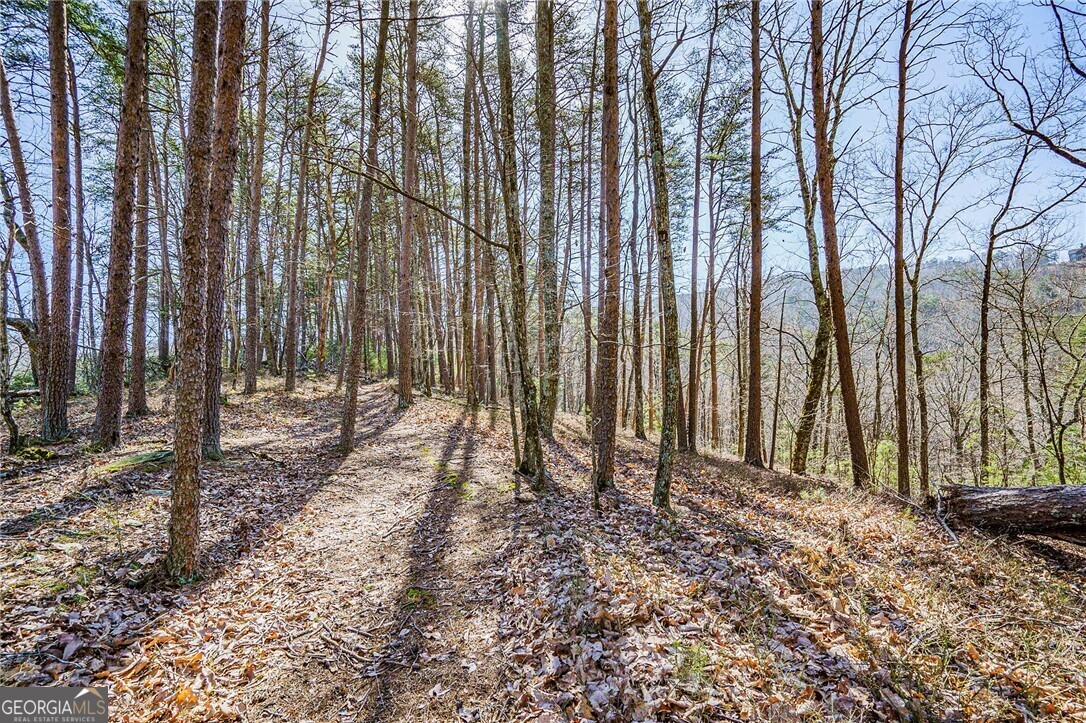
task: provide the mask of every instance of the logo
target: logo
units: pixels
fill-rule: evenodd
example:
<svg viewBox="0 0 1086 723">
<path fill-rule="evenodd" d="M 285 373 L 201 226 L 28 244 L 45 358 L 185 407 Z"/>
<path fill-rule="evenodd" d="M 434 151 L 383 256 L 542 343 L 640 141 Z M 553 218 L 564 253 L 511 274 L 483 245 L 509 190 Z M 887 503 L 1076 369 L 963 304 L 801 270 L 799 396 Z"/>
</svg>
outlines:
<svg viewBox="0 0 1086 723">
<path fill-rule="evenodd" d="M 0 687 L 0 723 L 108 723 L 108 689 L 104 687 L 95 688 L 59 687 Z"/>
</svg>

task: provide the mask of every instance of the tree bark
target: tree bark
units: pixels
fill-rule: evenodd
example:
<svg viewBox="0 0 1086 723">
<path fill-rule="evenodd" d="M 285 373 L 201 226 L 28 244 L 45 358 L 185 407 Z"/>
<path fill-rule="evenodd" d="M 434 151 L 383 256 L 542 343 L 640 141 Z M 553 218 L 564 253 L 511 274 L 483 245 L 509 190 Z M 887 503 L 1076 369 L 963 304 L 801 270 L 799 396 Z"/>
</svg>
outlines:
<svg viewBox="0 0 1086 723">
<path fill-rule="evenodd" d="M 540 280 L 543 311 L 543 335 L 544 353 L 540 384 L 540 428 L 543 436 L 553 438 L 553 423 L 557 405 L 560 353 L 560 300 L 558 294 L 557 259 L 555 228 L 555 172 L 556 156 L 554 38 L 554 0 L 539 0 L 536 5 L 536 39 L 537 75 L 536 113 L 539 130 L 540 155 L 539 166 L 541 192 L 540 197 L 539 226 Z"/>
<path fill-rule="evenodd" d="M 352 312 L 349 357 L 343 416 L 341 424 L 339 446 L 345 451 L 352 449 L 356 419 L 358 388 L 362 362 L 362 353 L 365 343 L 365 329 L 368 263 L 373 205 L 373 176 L 367 175 L 363 180 L 359 213 L 358 248 L 356 254 L 354 297 Z M 366 151 L 366 163 L 371 169 L 377 165 L 377 148 L 381 123 L 381 110 L 383 79 L 390 20 L 390 8 L 388 3 L 382 3 L 377 45 L 375 53 L 373 76 L 370 93 L 369 120 L 369 132 Z"/>
<path fill-rule="evenodd" d="M 332 0 L 326 0 L 323 32 L 320 50 L 308 91 L 302 138 L 299 154 L 298 187 L 290 252 L 287 256 L 287 305 L 283 359 L 285 369 L 284 390 L 290 392 L 296 389 L 298 347 L 298 324 L 299 308 L 298 304 L 300 255 L 307 232 L 307 194 L 309 159 L 309 151 L 312 141 L 316 98 L 320 76 L 327 54 L 331 22 Z"/>
<path fill-rule="evenodd" d="M 22 217 L 22 234 L 19 238 L 28 256 L 33 290 L 33 319 L 36 329 L 37 343 L 32 349 L 32 365 L 39 377 L 39 384 L 43 384 L 47 364 L 49 325 L 49 295 L 43 254 L 41 248 L 29 177 L 16 120 L 3 58 L 0 53 L 0 112 L 2 112 L 9 151 L 11 156 Z"/>
<path fill-rule="evenodd" d="M 751 221 L 751 271 L 749 295 L 748 332 L 747 416 L 744 449 L 744 461 L 749 465 L 760 468 L 764 466 L 762 450 L 762 393 L 761 343 L 762 281 L 762 243 L 763 221 L 762 217 L 761 96 L 762 81 L 760 39 L 760 2 L 751 2 L 752 113 L 751 120 L 751 174 L 750 197 Z"/>
<path fill-rule="evenodd" d="M 663 351 L 664 387 L 659 454 L 653 496 L 653 505 L 665 510 L 670 510 L 670 488 L 675 456 L 677 414 L 680 393 L 679 386 L 678 319 L 670 231 L 670 218 L 667 171 L 664 152 L 663 130 L 656 94 L 656 72 L 653 67 L 652 14 L 648 0 L 637 0 L 640 31 L 640 62 L 642 74 L 642 89 L 649 127 L 649 147 L 651 156 L 654 185 L 654 219 L 655 235 L 659 250 L 659 278 L 663 325 Z"/>
<path fill-rule="evenodd" d="M 68 435 L 67 399 L 68 395 L 67 377 L 70 341 L 68 330 L 70 323 L 71 239 L 69 150 L 69 117 L 67 55 L 67 8 L 64 0 L 51 0 L 48 4 L 48 35 L 50 78 L 50 139 L 52 166 L 53 239 L 50 322 L 49 329 L 57 332 L 46 334 L 47 364 L 42 373 L 42 414 L 41 437 L 47 441 L 60 439 Z"/>
<path fill-rule="evenodd" d="M 600 492 L 614 487 L 614 459 L 617 413 L 618 335 L 619 311 L 619 277 L 621 258 L 620 227 L 618 70 L 618 17 L 617 0 L 604 0 L 603 55 L 602 160 L 603 168 L 601 190 L 602 211 L 605 221 L 605 242 L 601 255 L 602 275 L 600 314 L 598 329 L 595 405 L 592 409 L 593 469 L 593 484 L 594 500 L 598 508 Z"/>
<path fill-rule="evenodd" d="M 1034 534 L 1048 536 L 1086 544 L 1086 487 L 1079 485 L 1063 485 L 1001 488 L 948 485 L 941 490 L 944 505 L 949 519 L 989 530 L 1014 534 Z"/>
<path fill-rule="evenodd" d="M 136 0 L 129 4 L 125 69 L 117 143 L 110 239 L 110 256 L 103 326 L 100 380 L 95 425 L 95 442 L 101 449 L 109 449 L 119 443 L 126 346 L 125 336 L 131 288 L 133 221 L 137 167 L 142 136 L 146 79 L 148 7 L 146 2 Z"/>
<path fill-rule="evenodd" d="M 225 316 L 226 246 L 230 223 L 239 140 L 238 125 L 244 56 L 247 0 L 229 0 L 222 7 L 219 37 L 217 80 L 211 150 L 211 191 L 207 233 L 207 326 L 205 350 L 206 388 L 204 400 L 204 424 L 202 452 L 207 459 L 222 459 L 220 423 L 223 337 Z"/>
<path fill-rule="evenodd" d="M 692 228 L 690 312 L 690 352 L 688 368 L 688 389 L 686 433 L 687 448 L 694 453 L 697 449 L 697 419 L 700 366 L 701 340 L 699 332 L 698 287 L 698 263 L 699 259 L 701 179 L 702 174 L 704 119 L 710 84 L 716 33 L 719 15 L 719 4 L 714 2 L 712 24 L 710 28 L 703 81 L 699 95 L 695 131 L 694 174 Z M 713 283 L 711 278 L 706 283 Z"/>
<path fill-rule="evenodd" d="M 133 249 L 133 271 L 134 275 L 131 341 L 131 360 L 127 415 L 132 418 L 144 415 L 148 412 L 146 392 L 146 343 L 148 287 L 148 259 L 149 253 L 150 195 L 149 191 L 152 142 L 146 93 L 143 100 L 144 106 L 137 184 L 136 211 L 136 220 Z"/>
<path fill-rule="evenodd" d="M 206 237 L 210 200 L 210 164 L 213 106 L 215 86 L 215 49 L 218 8 L 218 0 L 201 0 L 195 3 L 189 123 L 186 153 L 187 182 L 181 232 L 181 315 L 175 412 L 175 432 L 169 543 L 166 559 L 166 571 L 177 580 L 191 580 L 196 576 L 199 564 L 199 468 L 205 382 L 205 323 L 207 291 L 205 274 L 207 263 Z"/>
<path fill-rule="evenodd" d="M 263 165 L 267 110 L 270 37 L 270 0 L 262 0 L 259 66 L 257 85 L 258 96 L 252 172 L 249 227 L 246 245 L 245 270 L 245 304 L 246 310 L 245 331 L 245 371 L 244 394 L 255 393 L 260 363 L 259 330 L 259 311 L 260 305 L 258 296 L 260 251 L 259 244 L 259 231 L 263 186 Z"/>
<path fill-rule="evenodd" d="M 895 355 L 896 420 L 897 448 L 897 486 L 899 495 L 910 497 L 907 371 L 906 365 L 907 352 L 905 308 L 904 209 L 904 172 L 906 100 L 909 40 L 912 27 L 914 0 L 905 0 L 904 18 L 897 62 L 898 75 L 894 185 L 895 212 L 893 281 L 894 285 Z"/>
<path fill-rule="evenodd" d="M 526 316 L 527 304 L 524 252 L 517 193 L 517 177 L 512 78 L 509 42 L 509 6 L 507 0 L 498 0 L 496 5 L 497 17 L 497 54 L 500 89 L 500 129 L 501 177 L 511 278 L 512 316 L 511 320 L 519 380 L 522 394 L 524 447 L 520 468 L 521 473 L 532 478 L 534 487 L 541 489 L 545 475 L 539 431 L 537 391 L 532 375 L 529 355 Z"/>
<path fill-rule="evenodd" d="M 412 301 L 412 264 L 414 257 L 414 236 L 417 229 L 417 211 L 413 199 L 405 196 L 403 200 L 403 220 L 401 229 L 398 259 L 397 289 L 399 352 L 399 364 L 398 387 L 400 408 L 408 406 L 413 402 L 413 335 L 415 311 Z M 404 187 L 408 194 L 417 195 L 418 187 L 417 148 L 418 95 L 417 86 L 417 56 L 418 0 L 409 0 L 410 15 L 407 26 L 406 67 L 406 109 L 404 123 Z"/>
<path fill-rule="evenodd" d="M 812 83 L 816 160 L 816 176 L 823 229 L 823 240 L 826 256 L 827 280 L 837 354 L 838 370 L 854 483 L 859 487 L 866 487 L 871 480 L 859 409 L 847 324 L 840 257 L 838 245 L 834 191 L 832 150 L 829 143 L 827 99 L 824 80 L 824 45 L 822 28 L 823 0 L 811 0 L 811 41 Z"/>
</svg>

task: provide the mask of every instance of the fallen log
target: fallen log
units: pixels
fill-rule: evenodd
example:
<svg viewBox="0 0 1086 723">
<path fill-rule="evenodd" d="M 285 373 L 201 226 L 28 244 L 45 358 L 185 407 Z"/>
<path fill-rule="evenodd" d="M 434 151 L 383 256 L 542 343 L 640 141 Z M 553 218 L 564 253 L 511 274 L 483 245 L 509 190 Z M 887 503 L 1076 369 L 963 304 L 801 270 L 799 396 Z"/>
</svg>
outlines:
<svg viewBox="0 0 1086 723">
<path fill-rule="evenodd" d="M 1003 488 L 950 485 L 940 489 L 946 515 L 949 520 L 1000 533 L 1043 535 L 1086 545 L 1086 486 L 1061 485 L 1032 487 L 1011 487 Z"/>
</svg>

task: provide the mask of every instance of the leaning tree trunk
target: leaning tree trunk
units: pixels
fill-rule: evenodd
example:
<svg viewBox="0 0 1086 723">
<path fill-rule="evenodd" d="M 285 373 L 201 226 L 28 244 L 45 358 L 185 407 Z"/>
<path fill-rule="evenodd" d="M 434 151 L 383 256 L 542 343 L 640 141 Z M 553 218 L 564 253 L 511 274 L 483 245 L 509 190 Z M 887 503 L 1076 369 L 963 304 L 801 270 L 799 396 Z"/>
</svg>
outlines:
<svg viewBox="0 0 1086 723">
<path fill-rule="evenodd" d="M 205 349 L 206 389 L 204 399 L 204 422 L 202 452 L 208 459 L 221 459 L 220 391 L 222 376 L 222 354 L 225 313 L 224 309 L 226 242 L 229 229 L 238 146 L 238 118 L 244 61 L 246 0 L 231 0 L 223 4 L 219 43 L 219 61 L 211 153 L 211 192 L 207 234 L 207 327 Z"/>
<path fill-rule="evenodd" d="M 149 13 L 147 2 L 130 2 L 127 35 L 127 51 L 113 186 L 113 199 L 110 241 L 110 255 L 103 327 L 100 381 L 95 426 L 95 443 L 103 449 L 111 448 L 119 442 L 126 349 L 125 334 L 130 301 L 133 233 L 133 216 L 137 167 L 142 136 L 146 74 L 146 44 Z"/>
<path fill-rule="evenodd" d="M 816 160 L 816 177 L 823 228 L 823 239 L 826 255 L 827 279 L 836 349 L 843 410 L 849 444 L 853 479 L 857 487 L 867 486 L 871 479 L 860 414 L 847 325 L 834 200 L 833 154 L 828 135 L 828 112 L 824 76 L 824 46 L 822 30 L 823 0 L 813 0 L 811 7 L 811 58 Z"/>
<path fill-rule="evenodd" d="M 30 185 L 29 175 L 23 153 L 3 58 L 0 53 L 0 112 L 3 116 L 5 130 L 19 197 L 23 233 L 20 239 L 28 256 L 32 283 L 33 305 L 33 320 L 36 326 L 36 343 L 27 343 L 31 350 L 32 366 L 39 376 L 39 385 L 43 380 L 47 361 L 45 357 L 48 346 L 49 302 L 44 259 L 41 248 Z"/>
<path fill-rule="evenodd" d="M 1032 534 L 1048 536 L 1086 544 L 1086 485 L 1063 485 L 1032 487 L 1012 487 L 1002 488 L 949 485 L 941 489 L 942 501 L 949 519 L 991 531 L 1015 534 Z"/>
</svg>

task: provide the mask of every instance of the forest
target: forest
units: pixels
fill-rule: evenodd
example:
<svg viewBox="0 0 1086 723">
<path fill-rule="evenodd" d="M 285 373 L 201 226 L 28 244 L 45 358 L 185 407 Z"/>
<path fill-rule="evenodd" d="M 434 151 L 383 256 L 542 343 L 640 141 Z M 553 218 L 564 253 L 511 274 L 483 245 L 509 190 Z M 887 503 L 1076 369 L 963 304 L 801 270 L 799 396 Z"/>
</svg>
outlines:
<svg viewBox="0 0 1086 723">
<path fill-rule="evenodd" d="M 0 6 L 0 418 L 0 685 L 22 689 L 99 688 L 114 720 L 458 721 L 1086 721 L 1086 8 L 1075 0 L 568 0 L 5 0 Z"/>
</svg>

